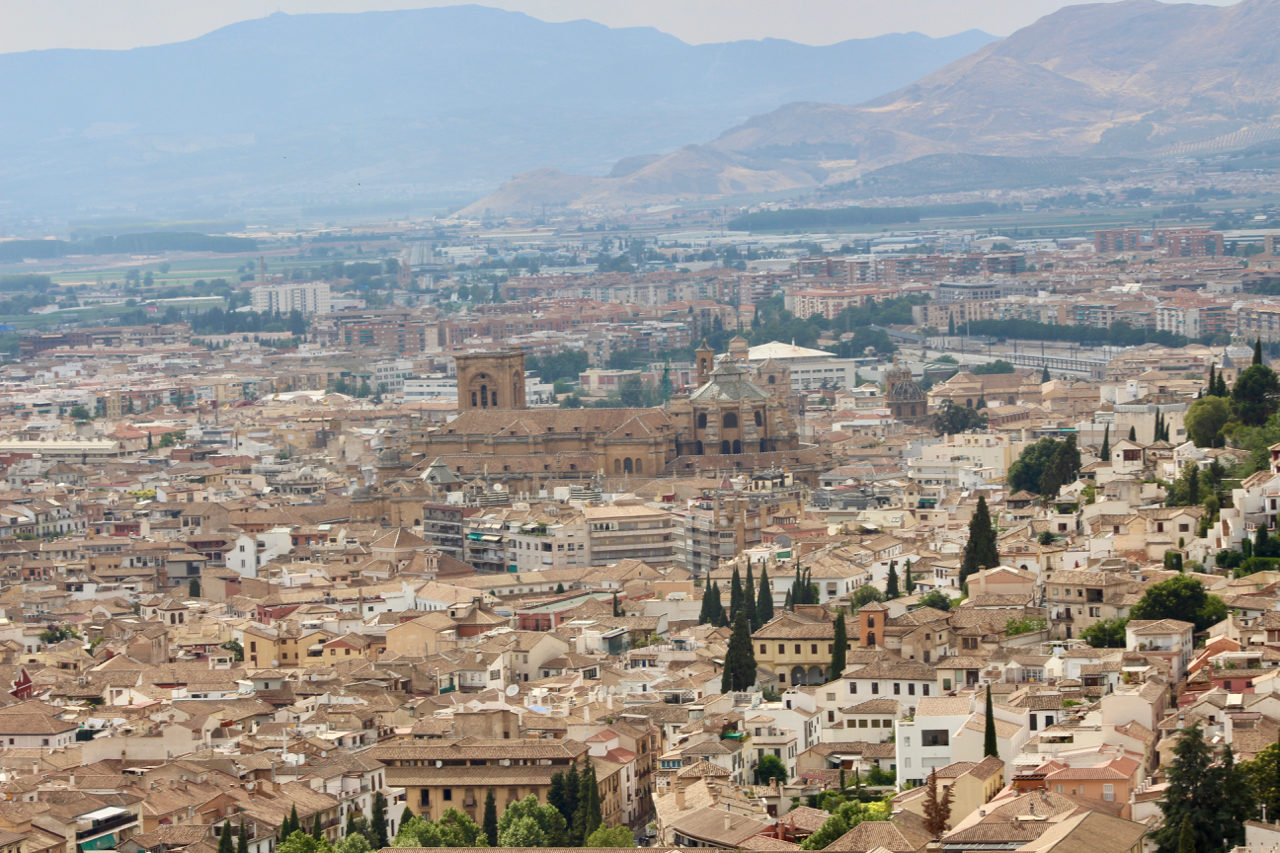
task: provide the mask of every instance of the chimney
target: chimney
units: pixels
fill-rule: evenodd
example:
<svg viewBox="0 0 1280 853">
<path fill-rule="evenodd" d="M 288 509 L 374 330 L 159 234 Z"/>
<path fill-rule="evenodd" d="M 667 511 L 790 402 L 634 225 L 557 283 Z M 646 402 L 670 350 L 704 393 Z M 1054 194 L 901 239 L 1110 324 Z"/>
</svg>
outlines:
<svg viewBox="0 0 1280 853">
<path fill-rule="evenodd" d="M 724 820 L 724 828 L 726 832 L 731 831 L 732 825 L 731 815 L 726 813 Z"/>
<path fill-rule="evenodd" d="M 685 810 L 685 790 L 676 782 L 675 799 L 677 810 Z"/>
</svg>

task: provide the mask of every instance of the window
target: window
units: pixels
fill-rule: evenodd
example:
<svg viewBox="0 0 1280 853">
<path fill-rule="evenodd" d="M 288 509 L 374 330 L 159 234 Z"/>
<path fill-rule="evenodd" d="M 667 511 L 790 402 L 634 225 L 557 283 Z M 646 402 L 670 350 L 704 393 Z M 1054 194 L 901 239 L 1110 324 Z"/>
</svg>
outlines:
<svg viewBox="0 0 1280 853">
<path fill-rule="evenodd" d="M 781 655 L 785 654 L 785 645 L 780 643 L 778 645 L 778 654 Z"/>
<path fill-rule="evenodd" d="M 852 694 L 857 694 L 858 690 L 857 687 L 857 683 L 850 681 L 849 684 L 849 692 Z"/>
<path fill-rule="evenodd" d="M 1064 792 L 1064 785 L 1060 784 L 1055 784 L 1055 792 L 1060 794 Z"/>
<path fill-rule="evenodd" d="M 767 653 L 767 648 L 766 644 L 761 644 L 760 647 L 760 652 L 762 655 Z"/>
<path fill-rule="evenodd" d="M 949 731 L 945 729 L 937 729 L 935 730 L 922 730 L 921 734 L 922 744 L 923 747 L 928 747 L 949 746 Z"/>
<path fill-rule="evenodd" d="M 908 683 L 908 695 L 914 696 L 916 692 L 916 685 L 913 683 Z"/>
<path fill-rule="evenodd" d="M 1092 617 L 1097 618 L 1101 616 L 1101 607 L 1089 607 L 1089 616 Z"/>
<path fill-rule="evenodd" d="M 871 694 L 878 694 L 879 690 L 878 682 L 871 682 Z"/>
<path fill-rule="evenodd" d="M 1103 783 L 1103 794 L 1102 799 L 1105 801 L 1114 801 L 1115 798 L 1114 783 Z"/>
<path fill-rule="evenodd" d="M 880 728 L 880 719 L 873 719 L 869 722 L 871 723 L 871 728 Z"/>
<path fill-rule="evenodd" d="M 922 685 L 922 692 L 923 696 L 930 696 L 930 685 L 926 683 Z"/>
<path fill-rule="evenodd" d="M 815 642 L 815 644 L 811 644 L 811 654 L 818 654 L 818 646 Z"/>
<path fill-rule="evenodd" d="M 895 682 L 893 685 L 893 695 L 900 695 L 901 691 L 900 689 L 901 687 L 900 683 Z"/>
<path fill-rule="evenodd" d="M 910 737 L 903 737 L 903 748 L 910 748 L 911 744 Z"/>
<path fill-rule="evenodd" d="M 794 644 L 794 652 L 797 656 L 801 654 L 801 644 Z"/>
<path fill-rule="evenodd" d="M 448 801 L 452 801 L 452 792 L 451 788 L 443 788 L 443 800 Z"/>
</svg>

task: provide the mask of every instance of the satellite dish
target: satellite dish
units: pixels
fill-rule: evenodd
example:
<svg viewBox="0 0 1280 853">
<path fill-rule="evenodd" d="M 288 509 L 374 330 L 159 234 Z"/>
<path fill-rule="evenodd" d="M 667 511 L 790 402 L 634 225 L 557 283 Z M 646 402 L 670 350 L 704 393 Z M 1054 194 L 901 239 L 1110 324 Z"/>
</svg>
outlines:
<svg viewBox="0 0 1280 853">
<path fill-rule="evenodd" d="M 519 686 L 516 684 L 510 684 L 505 690 L 505 694 L 510 697 L 518 695 L 519 691 Z"/>
<path fill-rule="evenodd" d="M 438 760 L 437 759 L 436 764 L 437 769 L 441 768 L 443 764 L 442 760 Z"/>
</svg>

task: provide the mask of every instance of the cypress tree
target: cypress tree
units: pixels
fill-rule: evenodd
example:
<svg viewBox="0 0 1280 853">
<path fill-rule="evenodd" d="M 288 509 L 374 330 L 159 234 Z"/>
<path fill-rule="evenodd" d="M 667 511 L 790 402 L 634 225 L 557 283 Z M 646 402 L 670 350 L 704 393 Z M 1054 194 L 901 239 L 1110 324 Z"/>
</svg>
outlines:
<svg viewBox="0 0 1280 853">
<path fill-rule="evenodd" d="M 1256 365 L 1260 365 L 1264 364 L 1261 345 L 1260 337 L 1258 337 L 1255 342 L 1252 364 Z"/>
<path fill-rule="evenodd" d="M 1103 461 L 1110 461 L 1110 447 L 1109 432 L 1110 424 L 1107 424 L 1104 428 L 1104 437 L 1100 452 L 1100 456 Z"/>
<path fill-rule="evenodd" d="M 716 622 L 717 627 L 727 627 L 729 623 L 728 615 L 723 605 L 723 594 L 717 582 L 714 585 L 714 590 L 715 598 L 714 603 Z"/>
<path fill-rule="evenodd" d="M 731 621 L 735 619 L 742 606 L 742 596 L 743 594 L 740 575 L 736 564 L 732 575 L 730 595 L 730 607 L 728 616 Z"/>
<path fill-rule="evenodd" d="M 380 792 L 376 792 L 373 799 L 370 824 L 371 846 L 378 850 L 390 846 L 390 841 L 388 835 L 387 810 L 387 802 L 385 796 Z"/>
<path fill-rule="evenodd" d="M 756 681 L 756 665 L 753 646 L 747 621 L 745 611 L 740 610 L 733 623 L 733 633 L 728 644 L 722 677 L 721 692 L 725 693 L 749 690 Z"/>
<path fill-rule="evenodd" d="M 313 817 L 313 822 L 311 832 L 311 836 L 317 840 L 322 840 L 324 837 L 323 829 L 321 823 L 320 814 L 318 810 Z"/>
<path fill-rule="evenodd" d="M 911 570 L 911 561 L 907 560 L 904 565 L 904 570 L 905 574 L 904 581 L 904 588 L 907 595 L 913 595 L 916 585 L 913 578 Z"/>
<path fill-rule="evenodd" d="M 237 842 L 236 853 L 249 853 L 248 838 L 246 827 L 242 815 L 240 823 Z"/>
<path fill-rule="evenodd" d="M 789 611 L 793 611 L 793 595 L 794 583 L 793 585 L 793 589 L 786 592 L 784 603 L 784 610 Z"/>
<path fill-rule="evenodd" d="M 842 797 L 847 787 L 846 782 L 846 777 L 844 768 L 842 763 L 839 772 L 839 791 Z"/>
<path fill-rule="evenodd" d="M 1210 371 L 1207 386 L 1205 393 L 1208 396 L 1216 396 L 1216 380 L 1215 365 L 1211 362 Z"/>
<path fill-rule="evenodd" d="M 956 332 L 955 319 L 954 314 L 949 315 L 948 330 L 948 336 L 955 336 Z"/>
<path fill-rule="evenodd" d="M 772 593 L 766 567 L 762 567 L 756 611 L 756 617 L 759 628 L 773 619 L 774 611 Z"/>
<path fill-rule="evenodd" d="M 1217 379 L 1216 396 L 1223 398 L 1227 398 L 1229 395 L 1224 375 L 1220 372 Z"/>
<path fill-rule="evenodd" d="M 1188 463 L 1191 467 L 1188 475 L 1187 486 L 1187 506 L 1195 506 L 1199 504 L 1199 471 L 1198 466 L 1193 463 Z"/>
<path fill-rule="evenodd" d="M 489 788 L 486 797 L 483 815 L 483 829 L 490 847 L 496 847 L 498 842 L 498 818 L 493 788 Z"/>
<path fill-rule="evenodd" d="M 846 622 L 843 611 L 837 613 L 834 628 L 832 658 L 829 670 L 829 681 L 833 681 L 840 677 L 846 665 L 846 654 L 848 646 Z"/>
<path fill-rule="evenodd" d="M 571 827 L 576 818 L 581 787 L 581 777 L 576 760 L 565 775 L 565 788 L 566 806 L 569 810 L 566 819 L 567 824 Z M 571 837 L 574 832 L 570 829 Z"/>
<path fill-rule="evenodd" d="M 980 570 L 994 567 L 1000 564 L 995 532 L 984 496 L 979 496 L 978 503 L 970 522 L 968 540 L 965 547 L 960 578 L 962 585 L 967 582 L 968 577 Z"/>
<path fill-rule="evenodd" d="M 1051 379 L 1047 365 L 1047 364 L 1043 366 L 1041 380 L 1042 383 L 1048 383 Z"/>
<path fill-rule="evenodd" d="M 217 849 L 217 853 L 234 853 L 234 845 L 231 826 L 228 818 L 222 826 L 218 841 Z"/>
<path fill-rule="evenodd" d="M 756 594 L 754 586 L 753 571 L 752 566 L 748 563 L 746 576 L 746 580 L 743 592 L 743 607 L 746 612 L 748 625 L 753 633 L 759 626 L 757 619 L 756 610 Z"/>
<path fill-rule="evenodd" d="M 1193 830 L 1190 816 L 1186 815 L 1183 819 L 1180 830 L 1178 849 L 1178 853 L 1197 853 L 1195 835 Z"/>
<path fill-rule="evenodd" d="M 300 820 L 297 813 L 296 804 L 292 806 L 288 821 L 288 831 L 285 835 L 286 840 L 293 832 L 300 831 Z"/>
<path fill-rule="evenodd" d="M 900 594 L 898 577 L 896 571 L 896 561 L 891 560 L 889 566 L 886 584 L 886 599 L 891 600 L 896 599 Z"/>
<path fill-rule="evenodd" d="M 986 696 L 984 746 L 984 757 L 991 756 L 998 757 L 998 744 L 990 685 L 988 685 Z"/>
<path fill-rule="evenodd" d="M 1128 440 L 1132 441 L 1136 441 L 1136 427 L 1131 425 L 1128 436 Z"/>
<path fill-rule="evenodd" d="M 580 778 L 578 800 L 578 805 L 574 820 L 570 825 L 571 839 L 577 842 L 571 846 L 582 846 L 590 836 L 602 823 L 602 808 L 594 765 L 588 756 Z"/>
<path fill-rule="evenodd" d="M 710 622 L 714 625 L 714 620 L 712 617 L 712 606 L 713 596 L 712 585 L 709 584 L 704 590 L 704 592 L 701 603 L 698 621 L 700 625 Z"/>
<path fill-rule="evenodd" d="M 620 609 L 616 591 L 614 592 L 612 598 L 612 616 L 618 617 L 623 615 Z"/>
</svg>

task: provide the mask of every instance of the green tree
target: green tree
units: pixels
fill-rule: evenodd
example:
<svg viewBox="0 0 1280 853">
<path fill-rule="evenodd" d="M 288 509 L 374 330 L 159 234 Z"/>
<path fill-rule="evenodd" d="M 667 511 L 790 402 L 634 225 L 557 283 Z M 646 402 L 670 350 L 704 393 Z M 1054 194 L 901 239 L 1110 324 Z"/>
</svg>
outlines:
<svg viewBox="0 0 1280 853">
<path fill-rule="evenodd" d="M 984 496 L 980 496 L 968 528 L 968 538 L 964 551 L 960 575 L 960 580 L 963 585 L 971 575 L 982 569 L 992 568 L 999 565 L 999 558 L 996 534 Z"/>
<path fill-rule="evenodd" d="M 1252 788 L 1261 817 L 1261 809 L 1265 806 L 1265 814 L 1269 816 L 1280 814 L 1280 742 L 1273 742 L 1256 754 L 1253 760 L 1241 763 L 1240 767 Z"/>
<path fill-rule="evenodd" d="M 742 600 L 743 594 L 740 575 L 736 564 L 734 567 L 731 581 L 729 619 L 735 620 L 742 606 Z"/>
<path fill-rule="evenodd" d="M 281 843 L 276 847 L 277 853 L 332 853 L 333 849 L 325 840 L 317 838 L 297 828 Z"/>
<path fill-rule="evenodd" d="M 904 564 L 904 587 L 905 591 L 908 596 L 913 594 L 916 586 L 911 571 L 911 561 L 907 560 Z"/>
<path fill-rule="evenodd" d="M 188 585 L 188 595 L 192 598 L 199 598 L 201 595 L 201 587 L 199 578 L 190 578 Z"/>
<path fill-rule="evenodd" d="M 388 846 L 387 803 L 384 795 L 380 792 L 376 792 L 373 799 L 372 808 L 372 814 L 369 826 L 371 845 L 379 850 Z"/>
<path fill-rule="evenodd" d="M 574 846 L 581 846 L 582 842 L 603 823 L 602 807 L 594 765 L 589 758 L 584 763 L 584 768 L 580 776 L 578 799 L 578 808 L 571 824 Z"/>
<path fill-rule="evenodd" d="M 249 849 L 247 829 L 242 816 L 240 821 L 237 840 L 236 853 L 248 853 Z"/>
<path fill-rule="evenodd" d="M 1027 446 L 1020 455 L 1009 467 L 1007 477 L 1010 490 L 1015 492 L 1023 490 L 1038 493 L 1044 472 L 1054 457 L 1061 443 L 1051 438 L 1045 437 L 1034 444 Z"/>
<path fill-rule="evenodd" d="M 948 398 L 939 406 L 934 415 L 932 425 L 936 435 L 953 435 L 976 429 L 985 429 L 988 424 L 988 416 L 977 409 L 963 406 L 957 406 Z"/>
<path fill-rule="evenodd" d="M 891 560 L 889 566 L 886 582 L 886 600 L 892 600 L 900 597 L 899 581 L 896 569 L 896 561 Z"/>
<path fill-rule="evenodd" d="M 1236 816 L 1250 814 L 1252 804 L 1246 774 L 1234 764 L 1229 748 L 1221 761 L 1216 761 L 1212 745 L 1206 741 L 1201 726 L 1197 722 L 1182 730 L 1173 749 L 1173 758 L 1166 771 L 1167 788 L 1160 804 L 1164 817 L 1163 825 L 1150 835 L 1160 853 L 1175 853 L 1180 849 L 1184 832 L 1190 830 L 1197 853 L 1219 853 L 1243 841 L 1243 822 Z"/>
<path fill-rule="evenodd" d="M 333 848 L 336 853 L 373 853 L 373 849 L 364 835 L 359 833 L 347 835 L 338 842 Z"/>
<path fill-rule="evenodd" d="M 746 613 L 748 626 L 752 632 L 758 630 L 759 626 L 756 613 L 756 592 L 754 587 L 753 568 L 748 561 L 744 588 L 742 605 Z"/>
<path fill-rule="evenodd" d="M 773 619 L 774 613 L 773 595 L 766 567 L 762 567 L 756 611 L 757 627 L 762 627 Z"/>
<path fill-rule="evenodd" d="M 1128 435 L 1128 440 L 1136 442 L 1136 426 L 1131 426 Z"/>
<path fill-rule="evenodd" d="M 233 639 L 221 644 L 220 648 L 233 652 L 235 661 L 244 661 L 244 651 L 242 645 L 238 640 Z"/>
<path fill-rule="evenodd" d="M 867 584 L 860 587 L 853 592 L 851 596 L 851 605 L 855 611 L 867 604 L 873 602 L 880 602 L 885 600 L 885 596 L 883 592 L 871 584 Z"/>
<path fill-rule="evenodd" d="M 233 835 L 229 819 L 226 819 L 219 834 L 217 849 L 217 853 L 234 853 L 234 844 Z"/>
<path fill-rule="evenodd" d="M 952 606 L 952 600 L 944 593 L 936 589 L 930 591 L 922 596 L 920 600 L 920 606 L 926 607 L 946 612 L 950 610 Z"/>
<path fill-rule="evenodd" d="M 1280 381 L 1270 367 L 1260 364 L 1253 364 L 1241 373 L 1231 391 L 1231 407 L 1236 419 L 1246 426 L 1261 427 L 1280 405 Z"/>
<path fill-rule="evenodd" d="M 627 826 L 620 826 L 611 827 L 602 825 L 595 830 L 586 840 L 582 846 L 589 848 L 603 848 L 607 847 L 620 848 L 632 848 L 636 846 L 634 834 Z"/>
<path fill-rule="evenodd" d="M 1134 620 L 1152 620 L 1171 619 L 1194 623 L 1197 631 L 1202 631 L 1226 618 L 1226 606 L 1222 599 L 1215 595 L 1209 595 L 1199 580 L 1189 575 L 1181 575 L 1149 586 L 1138 602 L 1131 608 L 1129 616 Z"/>
<path fill-rule="evenodd" d="M 829 681 L 834 681 L 841 676 L 847 664 L 847 658 L 848 643 L 846 621 L 843 611 L 837 612 L 833 628 L 834 634 L 832 649 L 832 657 L 829 669 Z"/>
<path fill-rule="evenodd" d="M 1109 423 L 1104 426 L 1104 436 L 1099 455 L 1101 460 L 1106 461 L 1110 461 L 1110 440 L 1109 435 L 1110 425 Z"/>
<path fill-rule="evenodd" d="M 558 810 L 566 822 L 566 826 L 570 825 L 576 813 L 580 780 L 576 762 L 568 770 L 555 773 L 552 777 L 552 782 L 548 793 L 547 802 Z"/>
<path fill-rule="evenodd" d="M 836 806 L 821 828 L 803 841 L 800 846 L 805 850 L 822 850 L 862 822 L 870 820 L 875 821 L 888 820 L 890 806 L 884 801 L 869 804 L 858 801 L 848 801 Z"/>
<path fill-rule="evenodd" d="M 1177 853 L 1197 853 L 1196 839 L 1190 816 L 1188 815 L 1183 818 L 1180 831 Z"/>
<path fill-rule="evenodd" d="M 1051 379 L 1047 365 L 1047 364 L 1043 366 L 1041 378 L 1041 384 L 1051 381 Z"/>
<path fill-rule="evenodd" d="M 999 757 L 998 744 L 990 685 L 988 683 L 986 694 L 984 741 L 984 757 L 991 756 Z"/>
<path fill-rule="evenodd" d="M 1093 648 L 1126 648 L 1126 634 L 1125 629 L 1128 619 L 1114 618 L 1099 621 L 1081 631 L 1080 638 L 1085 641 Z"/>
<path fill-rule="evenodd" d="M 748 691 L 755 684 L 757 677 L 753 646 L 744 611 L 740 610 L 733 623 L 733 632 L 728 645 L 722 674 L 721 693 L 727 693 L 734 691 Z"/>
<path fill-rule="evenodd" d="M 569 824 L 554 805 L 540 803 L 534 794 L 524 799 L 513 803 L 504 810 L 501 820 L 495 818 L 494 827 L 499 846 L 507 847 L 522 846 L 543 846 L 562 847 L 568 842 Z M 529 843 L 529 839 L 537 839 L 537 843 Z M 522 839 L 525 843 L 514 843 Z"/>
<path fill-rule="evenodd" d="M 1255 341 L 1252 363 L 1252 365 L 1258 365 L 1260 366 L 1265 364 L 1263 357 L 1260 339 L 1259 336 Z"/>
<path fill-rule="evenodd" d="M 301 831 L 301 824 L 297 813 L 296 804 L 293 804 L 290 813 L 286 820 L 285 829 L 288 831 L 282 832 L 283 840 L 288 840 L 296 832 Z"/>
<path fill-rule="evenodd" d="M 75 406 L 70 410 L 69 415 L 72 419 L 80 421 L 87 421 L 92 419 L 91 413 L 83 406 Z"/>
<path fill-rule="evenodd" d="M 1184 418 L 1185 428 L 1190 439 L 1199 447 L 1211 448 L 1223 446 L 1222 430 L 1231 419 L 1231 407 L 1228 401 L 1216 396 L 1207 396 L 1196 400 L 1192 403 Z"/>
<path fill-rule="evenodd" d="M 769 785 L 775 779 L 781 784 L 785 784 L 788 779 L 786 767 L 780 758 L 771 754 L 765 754 L 758 760 L 755 771 L 755 785 Z"/>
<path fill-rule="evenodd" d="M 1053 455 L 1042 474 L 1039 486 L 1039 493 L 1046 498 L 1056 498 L 1062 487 L 1074 481 L 1080 468 L 1080 455 L 1075 442 L 1075 435 L 1070 435 L 1065 441 L 1058 443 Z"/>
</svg>

